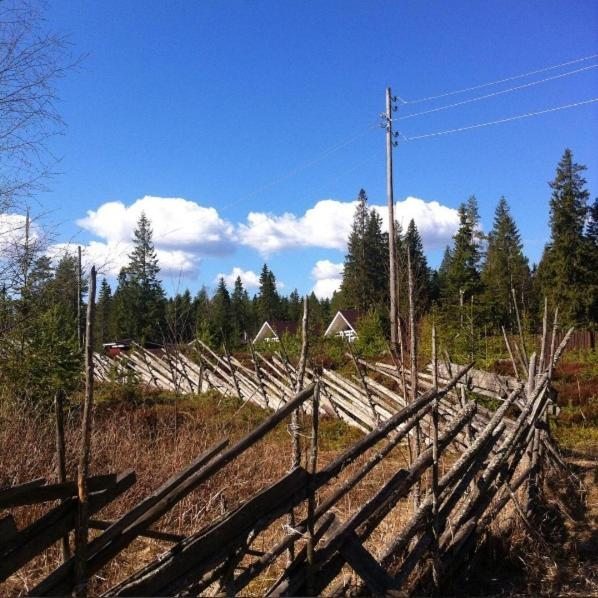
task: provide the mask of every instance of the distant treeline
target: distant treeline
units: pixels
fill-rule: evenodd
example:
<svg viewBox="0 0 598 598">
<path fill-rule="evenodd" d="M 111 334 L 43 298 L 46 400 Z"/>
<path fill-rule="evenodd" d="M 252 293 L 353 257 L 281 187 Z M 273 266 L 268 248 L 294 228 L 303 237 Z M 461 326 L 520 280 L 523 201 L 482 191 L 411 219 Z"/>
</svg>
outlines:
<svg viewBox="0 0 598 598">
<path fill-rule="evenodd" d="M 416 311 L 418 318 L 430 312 L 446 327 L 483 327 L 488 334 L 500 333 L 501 327 L 511 330 L 515 324 L 514 305 L 516 300 L 526 330 L 538 329 L 545 296 L 551 309 L 559 306 L 560 322 L 586 328 L 595 327 L 598 316 L 598 200 L 590 201 L 582 166 L 574 162 L 571 151 L 567 149 L 557 167 L 550 199 L 550 238 L 539 264 L 531 266 L 524 253 L 520 234 L 505 198 L 501 196 L 496 207 L 492 229 L 486 234 L 482 233 L 476 198 L 472 196 L 459 207 L 459 226 L 438 270 L 429 268 L 416 223 L 412 220 L 404 231 L 396 224 L 399 308 L 402 315 L 408 312 L 408 263 L 412 270 Z M 197 335 L 217 345 L 223 340 L 235 347 L 246 335 L 253 336 L 265 320 L 300 320 L 302 299 L 296 289 L 284 297 L 278 292 L 275 275 L 265 263 L 262 269 L 257 293 L 251 298 L 238 277 L 230 290 L 221 278 L 213 296 L 204 287 L 193 297 L 188 290 L 167 299 L 158 278 L 159 268 L 152 242 L 151 225 L 143 215 L 135 233 L 135 247 L 128 266 L 121 271 L 114 294 L 106 281 L 102 281 L 98 301 L 98 339 L 105 341 L 119 337 L 153 340 L 169 339 L 186 342 Z M 348 243 L 341 288 L 331 299 L 319 299 L 312 293 L 309 297 L 312 324 L 323 331 L 339 308 L 352 308 L 377 312 L 384 328 L 388 327 L 389 274 L 388 234 L 382 231 L 382 220 L 378 212 L 368 207 L 366 191 L 360 190 Z"/>
<path fill-rule="evenodd" d="M 568 148 L 557 166 L 550 199 L 550 237 L 539 264 L 531 266 L 523 251 L 521 236 L 504 197 L 498 201 L 492 228 L 486 235 L 481 231 L 477 201 L 472 196 L 459 207 L 459 227 L 437 271 L 428 266 L 416 223 L 412 220 L 404 231 L 396 224 L 399 308 L 402 315 L 408 312 L 408 263 L 411 267 L 417 318 L 431 312 L 445 331 L 484 329 L 484 336 L 499 333 L 502 326 L 514 330 L 514 300 L 518 306 L 525 329 L 537 332 L 545 296 L 551 309 L 558 305 L 561 323 L 594 329 L 598 320 L 598 199 L 592 202 L 582 174 L 586 167 L 575 163 Z M 238 277 L 230 290 L 221 278 L 213 296 L 203 287 L 194 297 L 188 290 L 167 298 L 159 277 L 160 270 L 148 218 L 143 214 L 138 221 L 128 265 L 120 271 L 114 291 L 105 279 L 100 282 L 97 300 L 96 345 L 120 338 L 162 342 L 187 342 L 197 336 L 216 347 L 225 341 L 231 349 L 252 337 L 265 320 L 300 320 L 303 299 L 296 290 L 284 297 L 277 289 L 275 274 L 264 263 L 257 293 L 251 298 Z M 78 304 L 86 292 L 86 279 L 79 281 L 77 258 L 67 254 L 54 265 L 27 223 L 24 235 L 4 249 L 0 273 L 0 347 L 2 363 L 0 382 L 26 394 L 45 393 L 49 388 L 77 386 L 80 365 Z M 330 299 L 319 299 L 312 293 L 309 297 L 312 328 L 322 332 L 338 309 L 355 308 L 375 315 L 382 332 L 388 334 L 389 267 L 388 240 L 378 213 L 369 207 L 365 191 L 360 191 L 348 244 L 341 287 Z"/>
</svg>

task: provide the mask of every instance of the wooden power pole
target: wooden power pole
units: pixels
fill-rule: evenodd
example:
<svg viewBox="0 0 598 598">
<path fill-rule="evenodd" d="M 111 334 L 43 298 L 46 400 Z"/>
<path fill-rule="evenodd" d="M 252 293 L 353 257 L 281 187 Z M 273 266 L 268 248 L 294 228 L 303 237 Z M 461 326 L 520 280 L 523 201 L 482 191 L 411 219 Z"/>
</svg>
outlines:
<svg viewBox="0 0 598 598">
<path fill-rule="evenodd" d="M 394 202 L 393 181 L 393 162 L 392 153 L 394 145 L 396 144 L 392 128 L 392 121 L 393 103 L 395 100 L 392 96 L 390 86 L 386 90 L 386 112 L 384 115 L 386 134 L 387 176 L 388 223 L 389 253 L 389 267 L 390 277 L 389 281 L 390 299 L 390 316 L 391 348 L 396 356 L 398 349 L 398 316 L 397 293 L 397 279 L 395 233 Z"/>
</svg>

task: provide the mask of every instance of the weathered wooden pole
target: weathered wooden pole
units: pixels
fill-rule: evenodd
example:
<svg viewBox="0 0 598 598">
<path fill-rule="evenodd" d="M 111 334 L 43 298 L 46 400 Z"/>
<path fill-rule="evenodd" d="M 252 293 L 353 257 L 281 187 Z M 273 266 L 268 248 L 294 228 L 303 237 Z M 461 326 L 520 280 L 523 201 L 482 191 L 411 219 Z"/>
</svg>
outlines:
<svg viewBox="0 0 598 598">
<path fill-rule="evenodd" d="M 521 342 L 521 348 L 524 364 L 527 368 L 529 366 L 527 353 L 525 345 L 525 339 L 523 333 L 517 300 L 516 297 L 515 289 L 511 288 L 512 295 L 515 309 L 517 324 L 520 338 Z"/>
<path fill-rule="evenodd" d="M 230 355 L 227 348 L 224 338 L 224 333 L 221 328 L 222 336 L 222 343 L 223 349 L 230 372 L 233 379 L 234 384 L 237 394 L 239 400 L 243 399 L 239 384 L 237 378 L 235 370 L 232 364 Z"/>
<path fill-rule="evenodd" d="M 308 296 L 304 296 L 304 305 L 302 323 L 302 342 L 300 358 L 296 373 L 297 377 L 295 387 L 297 393 L 301 391 L 303 387 L 305 373 L 307 361 L 308 345 L 308 325 L 309 309 Z M 290 427 L 292 438 L 292 453 L 291 470 L 299 467 L 301 459 L 300 428 L 299 421 L 299 407 L 292 412 Z M 288 517 L 288 523 L 290 528 L 294 528 L 295 524 L 294 510 L 290 509 Z M 288 557 L 289 563 L 294 559 L 295 553 L 294 542 L 289 545 Z"/>
<path fill-rule="evenodd" d="M 519 374 L 517 366 L 510 343 L 507 336 L 504 326 L 501 326 L 502 331 L 505 342 L 509 355 L 513 368 L 515 377 L 518 378 Z"/>
<path fill-rule="evenodd" d="M 434 406 L 432 412 L 432 457 L 433 458 L 431 475 L 432 495 L 432 535 L 433 539 L 432 562 L 433 583 L 436 591 L 439 590 L 438 545 L 438 527 L 439 491 L 438 487 L 439 481 L 438 428 L 438 399 L 436 395 L 434 402 Z M 436 327 L 433 323 L 432 330 L 432 379 L 434 392 L 438 391 L 438 372 Z"/>
<path fill-rule="evenodd" d="M 410 402 L 414 403 L 417 399 L 417 385 L 418 381 L 417 370 L 417 340 L 415 310 L 414 283 L 410 247 L 407 247 L 407 254 L 408 282 L 409 308 L 410 361 L 411 375 L 411 391 Z M 417 460 L 420 450 L 420 425 L 418 421 L 413 432 L 411 456 L 412 460 Z M 417 509 L 419 503 L 421 486 L 419 479 L 414 487 L 413 494 L 414 504 Z"/>
<path fill-rule="evenodd" d="M 545 366 L 546 347 L 547 333 L 547 321 L 548 317 L 547 296 L 544 299 L 544 308 L 543 317 L 542 334 L 541 341 L 540 358 L 538 367 L 538 371 L 543 371 Z"/>
<path fill-rule="evenodd" d="M 248 343 L 251 351 L 252 359 L 254 365 L 254 369 L 260 390 L 262 396 L 264 400 L 266 407 L 269 407 L 269 402 L 262 376 L 256 356 L 255 350 L 253 344 L 253 343 L 250 339 Z"/>
<path fill-rule="evenodd" d="M 310 454 L 308 466 L 308 471 L 310 475 L 310 485 L 308 497 L 307 512 L 307 533 L 308 535 L 306 548 L 308 568 L 307 571 L 307 586 L 309 596 L 314 596 L 315 580 L 315 542 L 316 544 L 315 532 L 316 488 L 314 483 L 317 470 L 318 439 L 319 419 L 319 398 L 320 386 L 317 382 L 313 393 L 312 407 L 312 420 L 311 433 Z"/>
<path fill-rule="evenodd" d="M 372 415 L 373 420 L 376 426 L 378 426 L 380 422 L 379 414 L 376 410 L 374 402 L 369 388 L 366 381 L 364 374 L 352 348 L 349 340 L 347 338 L 347 345 L 351 357 L 356 369 L 366 396 Z"/>
<path fill-rule="evenodd" d="M 66 468 L 65 445 L 64 420 L 63 406 L 64 398 L 64 391 L 61 389 L 55 393 L 55 410 L 56 432 L 55 436 L 56 444 L 56 472 L 57 480 L 60 484 L 66 482 Z M 67 533 L 61 540 L 61 553 L 63 562 L 66 562 L 71 557 L 70 552 L 69 537 Z"/>
<path fill-rule="evenodd" d="M 388 217 L 389 261 L 390 318 L 391 346 L 393 352 L 397 353 L 398 345 L 397 339 L 398 329 L 397 278 L 395 232 L 394 199 L 393 178 L 393 154 L 394 138 L 392 124 L 393 100 L 390 86 L 386 90 L 386 112 L 384 116 L 386 135 L 386 170 Z"/>
<path fill-rule="evenodd" d="M 89 525 L 89 501 L 87 483 L 89 472 L 91 434 L 94 386 L 94 365 L 93 360 L 96 278 L 95 265 L 90 270 L 85 342 L 85 392 L 82 425 L 82 438 L 77 480 L 78 490 L 78 501 L 77 524 L 75 536 L 76 556 L 76 586 L 75 593 L 79 596 L 85 596 L 87 592 L 87 575 L 86 566 Z"/>
</svg>

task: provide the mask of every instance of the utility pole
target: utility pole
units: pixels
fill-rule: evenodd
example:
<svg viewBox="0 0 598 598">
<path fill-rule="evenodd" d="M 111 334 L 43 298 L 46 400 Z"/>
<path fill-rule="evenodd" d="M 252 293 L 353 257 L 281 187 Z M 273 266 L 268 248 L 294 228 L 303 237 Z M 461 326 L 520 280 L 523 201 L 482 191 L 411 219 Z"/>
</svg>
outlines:
<svg viewBox="0 0 598 598">
<path fill-rule="evenodd" d="M 397 143 L 395 138 L 399 133 L 393 133 L 392 126 L 392 113 L 397 110 L 394 104 L 397 98 L 393 98 L 390 86 L 386 90 L 386 111 L 383 115 L 383 125 L 386 131 L 387 176 L 388 225 L 389 251 L 389 266 L 390 278 L 389 282 L 390 298 L 390 311 L 391 349 L 396 354 L 398 350 L 398 316 L 397 293 L 397 280 L 395 234 L 394 202 L 393 183 L 393 161 L 392 154 L 393 148 Z"/>
</svg>

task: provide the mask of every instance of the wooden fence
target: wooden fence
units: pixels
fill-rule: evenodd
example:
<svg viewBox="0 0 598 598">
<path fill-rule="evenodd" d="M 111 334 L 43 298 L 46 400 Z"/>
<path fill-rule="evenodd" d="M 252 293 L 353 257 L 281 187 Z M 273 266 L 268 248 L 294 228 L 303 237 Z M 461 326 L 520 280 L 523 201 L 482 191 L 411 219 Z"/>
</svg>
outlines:
<svg viewBox="0 0 598 598">
<path fill-rule="evenodd" d="M 523 356 L 528 376 L 521 380 L 492 376 L 469 367 L 433 363 L 430 372 L 417 374 L 417 390 L 409 387 L 410 372 L 387 364 L 355 360 L 355 376 L 350 379 L 329 370 L 305 369 L 305 389 L 295 393 L 299 369 L 279 355 L 267 358 L 255 351 L 251 363 L 243 363 L 226 353 L 220 356 L 198 341 L 184 351 L 165 351 L 159 357 L 139 348 L 111 363 L 97 354 L 93 356 L 97 379 L 136 378 L 148 385 L 184 393 L 213 389 L 251 401 L 273 412 L 259 425 L 231 447 L 227 438 L 210 448 L 115 521 L 94 523 L 102 531 L 87 545 L 84 554 L 69 558 L 28 593 L 34 596 L 63 596 L 77 589 L 77 565 L 89 576 L 96 574 L 139 536 L 158 535 L 175 544 L 158 558 L 116 583 L 104 596 L 200 595 L 209 591 L 243 596 L 252 582 L 261 578 L 266 595 L 338 595 L 344 592 L 341 570 L 348 565 L 366 593 L 408 592 L 440 582 L 466 564 L 471 547 L 510 501 L 523 494 L 523 507 L 517 503 L 518 510 L 529 525 L 533 520 L 545 477 L 565 467 L 543 423 L 549 398 L 551 373 L 567 342 L 566 337 L 551 354 Z M 177 503 L 241 455 L 300 408 L 311 418 L 308 459 L 230 512 L 185 538 L 150 529 Z M 0 490 L 0 505 L 3 509 L 60 499 L 61 503 L 25 529 L 17 529 L 12 514 L 0 519 L 0 582 L 77 527 L 76 483 L 48 484 L 42 479 Z M 365 478 L 400 443 L 413 436 L 417 430 L 425 439 L 407 466 L 398 470 L 344 521 L 332 508 Z M 325 467 L 317 468 L 318 422 L 321 414 L 338 417 L 364 431 L 364 435 Z M 87 478 L 90 515 L 94 515 L 135 483 L 134 472 Z M 415 509 L 398 532 L 375 552 L 365 544 L 397 504 L 411 494 Z M 293 508 L 304 514 L 281 540 L 261 550 L 256 540 Z M 481 408 L 467 390 L 501 401 L 496 412 Z M 266 582 L 264 573 L 276 561 L 283 572 L 275 581 Z M 442 476 L 439 464 L 449 450 L 453 454 Z M 347 471 L 360 458 L 359 466 Z"/>
</svg>

